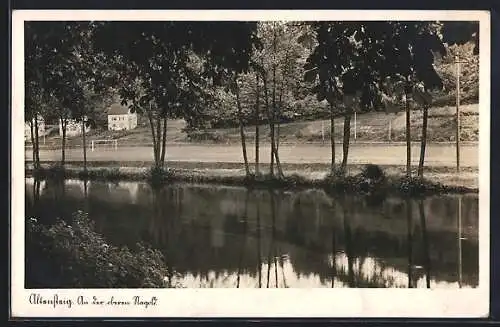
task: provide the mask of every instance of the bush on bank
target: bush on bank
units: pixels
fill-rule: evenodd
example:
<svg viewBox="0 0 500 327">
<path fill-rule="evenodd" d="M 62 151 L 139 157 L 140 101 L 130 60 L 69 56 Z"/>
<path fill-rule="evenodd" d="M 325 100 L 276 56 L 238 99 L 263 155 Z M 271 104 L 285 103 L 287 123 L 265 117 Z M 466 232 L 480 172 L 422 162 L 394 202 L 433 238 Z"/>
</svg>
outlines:
<svg viewBox="0 0 500 327">
<path fill-rule="evenodd" d="M 44 167 L 39 167 L 38 169 L 34 169 L 33 172 L 33 177 L 40 179 L 46 179 L 59 180 L 64 179 L 69 177 L 65 168 L 59 164 L 53 164 L 46 168 Z"/>
<path fill-rule="evenodd" d="M 117 168 L 111 168 L 107 169 L 105 168 L 101 168 L 103 169 L 93 170 L 85 170 L 78 172 L 78 178 L 84 180 L 98 180 L 111 181 L 115 181 L 125 178 L 124 174 L 120 173 L 119 169 Z"/>
<path fill-rule="evenodd" d="M 241 176 L 211 176 L 207 174 L 198 174 L 184 170 L 171 169 L 164 167 L 152 167 L 144 172 L 122 172 L 117 168 L 103 168 L 95 170 L 81 171 L 56 167 L 42 168 L 38 171 L 32 171 L 33 177 L 42 179 L 49 178 L 79 178 L 85 180 L 100 180 L 107 181 L 130 180 L 145 180 L 154 188 L 176 182 L 217 184 L 237 186 L 244 186 L 252 188 L 322 188 L 330 192 L 339 193 L 359 193 L 364 194 L 382 191 L 405 196 L 424 195 L 447 193 L 464 193 L 478 191 L 467 187 L 453 186 L 448 186 L 430 181 L 425 178 L 387 175 L 380 166 L 370 164 L 365 166 L 359 174 L 353 175 L 344 174 L 340 171 L 328 174 L 324 179 L 312 179 L 296 174 L 286 175 L 281 178 L 267 174 Z"/>
<path fill-rule="evenodd" d="M 147 247 L 142 244 L 137 244 L 137 248 L 133 250 L 125 247 L 117 247 L 109 244 L 103 236 L 95 231 L 93 222 L 89 219 L 86 213 L 80 211 L 75 213 L 70 223 L 60 220 L 52 226 L 45 226 L 41 224 L 34 218 L 30 218 L 27 222 L 26 237 L 27 251 L 31 251 L 26 256 L 27 279 L 36 284 L 30 287 L 69 288 L 160 288 L 169 286 L 166 277 L 170 275 L 161 252 Z"/>
</svg>

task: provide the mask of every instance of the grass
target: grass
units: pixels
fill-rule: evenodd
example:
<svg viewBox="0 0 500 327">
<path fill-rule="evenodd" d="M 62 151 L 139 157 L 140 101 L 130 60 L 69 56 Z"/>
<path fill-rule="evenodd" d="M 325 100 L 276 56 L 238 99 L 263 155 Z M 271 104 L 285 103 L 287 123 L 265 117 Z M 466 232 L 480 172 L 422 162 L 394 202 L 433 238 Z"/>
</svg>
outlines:
<svg viewBox="0 0 500 327">
<path fill-rule="evenodd" d="M 60 178 L 76 178 L 90 180 L 113 181 L 123 180 L 146 181 L 154 187 L 160 187 L 166 184 L 179 182 L 216 184 L 238 186 L 246 186 L 250 188 L 279 188 L 283 189 L 306 188 L 320 188 L 330 193 L 351 193 L 379 195 L 388 193 L 411 196 L 450 193 L 463 193 L 478 192 L 477 188 L 460 185 L 447 185 L 439 181 L 431 181 L 431 179 L 409 178 L 403 177 L 401 173 L 394 172 L 394 170 L 378 168 L 382 177 L 378 178 L 367 173 L 367 166 L 349 167 L 349 173 L 344 176 L 338 175 L 314 176 L 314 171 L 303 173 L 294 172 L 286 174 L 283 178 L 275 177 L 264 171 L 260 176 L 253 175 L 247 176 L 240 171 L 222 172 L 223 168 L 218 170 L 208 169 L 202 170 L 171 168 L 166 169 L 162 168 L 139 167 L 119 168 L 114 167 L 102 168 L 90 167 L 86 174 L 79 165 L 63 169 L 59 168 L 56 175 L 52 167 L 39 169 L 41 170 L 26 169 L 26 175 L 41 179 Z"/>
<path fill-rule="evenodd" d="M 384 142 L 389 141 L 389 122 L 391 122 L 391 141 L 405 141 L 405 113 L 401 112 L 397 114 L 387 114 L 383 112 L 370 112 L 357 115 L 357 131 L 356 136 L 358 141 Z M 173 120 L 168 123 L 167 138 L 168 143 L 190 142 L 197 143 L 240 143 L 239 128 L 211 129 L 188 135 L 184 130 L 185 124 L 184 120 Z M 299 121 L 280 125 L 280 142 L 291 143 L 321 142 L 324 138 L 327 143 L 330 138 L 330 120 L 317 120 L 313 121 Z M 434 107 L 429 109 L 428 142 L 443 142 L 455 140 L 455 124 L 454 117 L 455 107 L 445 106 L 447 107 Z M 142 123 L 135 130 L 125 131 L 91 131 L 88 136 L 88 140 L 113 139 L 118 139 L 121 145 L 130 145 L 137 144 L 144 145 L 152 143 L 151 133 L 147 124 Z M 461 130 L 461 141 L 477 141 L 479 128 L 479 104 L 462 105 Z M 422 111 L 414 110 L 411 115 L 412 119 L 412 140 L 416 141 L 420 140 L 420 136 L 422 124 Z M 335 123 L 335 138 L 341 142 L 343 133 L 343 118 L 336 118 Z M 270 142 L 270 130 L 268 124 L 260 125 L 261 142 Z M 60 145 L 62 139 L 58 136 L 47 137 L 45 146 L 55 147 Z M 245 130 L 248 142 L 252 142 L 255 135 L 255 126 L 247 126 Z M 67 146 L 81 146 L 81 136 L 67 138 Z M 351 121 L 352 137 L 354 134 L 354 120 Z"/>
</svg>

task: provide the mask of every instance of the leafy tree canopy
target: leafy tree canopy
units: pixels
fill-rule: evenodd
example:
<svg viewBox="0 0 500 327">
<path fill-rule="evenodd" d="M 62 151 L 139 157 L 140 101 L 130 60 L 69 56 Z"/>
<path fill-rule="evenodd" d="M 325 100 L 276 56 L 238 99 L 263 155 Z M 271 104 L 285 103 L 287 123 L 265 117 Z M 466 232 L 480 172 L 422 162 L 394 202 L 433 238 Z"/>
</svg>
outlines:
<svg viewBox="0 0 500 327">
<path fill-rule="evenodd" d="M 434 61 L 434 53 L 445 54 L 446 50 L 440 37 L 439 30 L 439 24 L 431 22 L 325 22 L 313 23 L 318 43 L 305 65 L 305 79 L 311 81 L 318 81 L 312 91 L 317 94 L 319 100 L 325 99 L 332 105 L 337 105 L 342 102 L 346 95 L 359 97 L 361 108 L 366 109 L 382 107 L 382 95 L 387 78 L 404 81 L 405 85 L 404 89 L 405 93 L 411 93 L 415 84 L 422 83 L 425 89 L 442 88 L 442 82 L 433 65 Z"/>
</svg>

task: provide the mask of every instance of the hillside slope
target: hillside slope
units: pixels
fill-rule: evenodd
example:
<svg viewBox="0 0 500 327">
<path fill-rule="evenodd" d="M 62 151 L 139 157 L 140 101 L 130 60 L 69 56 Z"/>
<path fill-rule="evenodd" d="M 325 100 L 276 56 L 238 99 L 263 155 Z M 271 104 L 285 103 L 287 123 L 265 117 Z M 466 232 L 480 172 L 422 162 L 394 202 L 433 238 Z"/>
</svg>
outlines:
<svg viewBox="0 0 500 327">
<path fill-rule="evenodd" d="M 373 112 L 357 115 L 356 124 L 353 118 L 351 124 L 351 136 L 353 141 L 356 133 L 356 140 L 377 142 L 400 141 L 405 141 L 405 113 L 389 114 L 382 112 Z M 167 141 L 172 143 L 185 142 L 240 143 L 239 128 L 214 129 L 187 134 L 184 130 L 185 124 L 184 120 L 173 120 L 168 123 L 167 136 Z M 316 121 L 303 121 L 284 124 L 280 126 L 279 130 L 281 142 L 294 143 L 323 142 L 330 142 L 330 120 L 318 120 Z M 428 136 L 429 142 L 455 141 L 455 129 L 456 123 L 454 107 L 441 107 L 429 109 Z M 129 131 L 101 131 L 95 130 L 88 133 L 87 140 L 118 139 L 121 145 L 151 143 L 152 139 L 149 127 L 145 124 L 140 124 L 136 129 Z M 479 129 L 479 104 L 461 106 L 461 141 L 477 141 Z M 416 141 L 420 140 L 422 124 L 422 111 L 412 111 L 411 117 L 412 127 L 412 140 Z M 335 120 L 335 136 L 338 141 L 342 141 L 343 131 L 343 119 L 339 118 Z M 269 126 L 264 124 L 260 128 L 261 142 L 269 142 Z M 249 143 L 253 142 L 255 134 L 255 126 L 249 126 L 244 129 Z M 46 145 L 60 145 L 60 136 L 51 136 L 46 139 Z M 72 137 L 67 140 L 68 146 L 81 144 L 81 137 Z"/>
</svg>

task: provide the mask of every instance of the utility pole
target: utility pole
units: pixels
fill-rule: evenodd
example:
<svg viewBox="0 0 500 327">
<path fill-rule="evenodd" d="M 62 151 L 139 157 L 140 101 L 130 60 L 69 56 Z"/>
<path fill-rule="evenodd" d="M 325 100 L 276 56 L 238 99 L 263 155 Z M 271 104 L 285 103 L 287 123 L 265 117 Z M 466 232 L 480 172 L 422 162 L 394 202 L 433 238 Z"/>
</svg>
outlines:
<svg viewBox="0 0 500 327">
<path fill-rule="evenodd" d="M 357 137 L 357 113 L 355 108 L 354 115 L 354 140 L 356 143 Z"/>
<path fill-rule="evenodd" d="M 459 61 L 459 60 L 458 56 L 455 56 L 456 72 L 456 166 L 457 172 L 460 172 L 460 65 L 461 63 L 465 63 L 465 61 Z"/>
<path fill-rule="evenodd" d="M 392 132 L 392 119 L 393 118 L 389 119 L 388 128 L 388 139 L 390 143 L 392 140 L 392 136 L 391 138 Z"/>
<path fill-rule="evenodd" d="M 461 196 L 459 196 L 457 201 L 458 205 L 457 208 L 458 214 L 457 212 L 458 218 L 458 270 L 458 282 L 459 288 L 462 288 L 462 240 L 464 239 L 462 235 L 462 200 Z"/>
<path fill-rule="evenodd" d="M 322 126 L 321 130 L 322 136 L 322 142 L 324 145 L 325 140 L 324 127 L 324 122 L 322 119 Z"/>
</svg>

